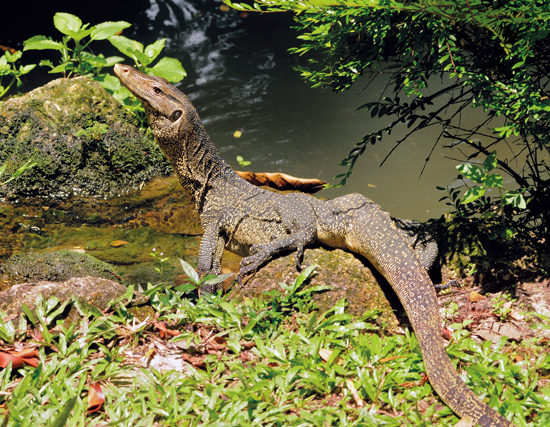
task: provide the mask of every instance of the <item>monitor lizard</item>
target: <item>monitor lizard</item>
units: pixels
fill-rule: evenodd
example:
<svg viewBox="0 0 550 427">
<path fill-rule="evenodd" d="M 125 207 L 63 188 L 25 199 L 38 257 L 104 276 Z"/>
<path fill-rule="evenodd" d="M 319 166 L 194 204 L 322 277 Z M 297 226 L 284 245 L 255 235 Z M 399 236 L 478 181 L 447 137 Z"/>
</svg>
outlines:
<svg viewBox="0 0 550 427">
<path fill-rule="evenodd" d="M 118 79 L 143 103 L 153 135 L 172 165 L 182 185 L 193 199 L 200 216 L 204 232 L 199 251 L 198 274 L 220 274 L 224 248 L 243 257 L 238 275 L 239 282 L 281 251 L 295 251 L 294 258 L 298 269 L 305 245 L 317 244 L 348 250 L 366 257 L 391 285 L 406 311 L 416 336 L 430 383 L 442 400 L 461 417 L 468 416 L 476 423 L 484 427 L 515 426 L 511 422 L 480 400 L 459 377 L 444 348 L 441 335 L 441 321 L 436 293 L 427 272 L 386 211 L 369 199 L 359 194 L 350 194 L 330 200 L 322 200 L 300 193 L 280 194 L 264 190 L 245 181 L 226 163 L 210 139 L 195 108 L 187 97 L 165 79 L 145 74 L 127 65 L 117 64 L 114 69 Z"/>
</svg>

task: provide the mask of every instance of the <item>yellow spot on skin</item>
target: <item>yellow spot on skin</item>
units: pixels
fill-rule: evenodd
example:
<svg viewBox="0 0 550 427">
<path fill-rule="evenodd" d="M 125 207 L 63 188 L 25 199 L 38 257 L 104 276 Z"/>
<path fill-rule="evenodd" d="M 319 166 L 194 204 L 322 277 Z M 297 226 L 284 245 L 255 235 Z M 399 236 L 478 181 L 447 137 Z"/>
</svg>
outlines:
<svg viewBox="0 0 550 427">
<path fill-rule="evenodd" d="M 233 135 L 236 138 L 240 138 L 242 136 L 242 132 L 240 130 L 236 130 Z"/>
</svg>

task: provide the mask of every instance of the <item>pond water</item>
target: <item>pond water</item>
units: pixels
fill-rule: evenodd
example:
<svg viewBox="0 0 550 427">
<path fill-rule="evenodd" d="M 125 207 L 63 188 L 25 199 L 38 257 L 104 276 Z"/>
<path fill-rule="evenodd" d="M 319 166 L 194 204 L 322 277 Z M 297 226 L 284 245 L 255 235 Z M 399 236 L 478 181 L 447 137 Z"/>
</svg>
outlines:
<svg viewBox="0 0 550 427">
<path fill-rule="evenodd" d="M 346 93 L 310 89 L 293 68 L 302 59 L 288 53 L 287 49 L 298 44 L 296 32 L 289 28 L 292 23 L 291 15 L 243 13 L 223 8 L 221 2 L 208 0 L 141 0 L 113 2 L 99 1 L 91 5 L 74 2 L 53 2 L 30 12 L 30 16 L 14 15 L 5 44 L 18 48 L 23 40 L 38 33 L 60 38 L 52 23 L 54 12 L 61 11 L 72 13 L 93 24 L 108 20 L 127 20 L 134 25 L 123 34 L 148 44 L 164 36 L 167 40 L 165 54 L 180 59 L 189 75 L 179 86 L 192 100 L 214 142 L 229 163 L 238 170 L 237 155 L 253 163 L 246 169 L 258 172 L 281 172 L 304 178 L 317 178 L 331 183 L 334 176 L 346 171 L 339 163 L 362 136 L 385 125 L 381 120 L 371 119 L 369 112 L 356 110 L 359 105 L 379 99 L 388 77 L 380 74 L 367 88 L 368 77 Z M 94 224 L 71 201 L 70 205 L 21 207 L 13 211 L 4 211 L 4 237 L 11 236 L 9 245 L 4 239 L 4 255 L 30 249 L 43 250 L 64 247 L 84 248 L 101 259 L 121 265 L 146 261 L 150 247 L 164 247 L 174 261 L 177 256 L 187 256 L 180 250 L 167 250 L 182 245 L 173 242 L 173 236 L 187 236 L 191 241 L 184 243 L 196 252 L 196 238 L 174 227 L 142 225 L 137 221 L 133 230 L 107 219 L 112 213 L 112 206 L 89 205 L 88 211 L 102 218 Z M 344 188 L 325 190 L 319 194 L 326 199 L 357 191 L 374 200 L 394 216 L 422 220 L 440 216 L 449 208 L 437 200 L 444 195 L 435 186 L 446 186 L 456 178 L 456 161 L 447 159 L 454 154 L 440 145 L 436 147 L 423 173 L 424 161 L 429 155 L 439 130 L 427 131 L 410 138 L 380 167 L 381 163 L 398 139 L 406 135 L 407 129 L 403 124 L 379 144 L 369 147 L 356 166 L 352 177 Z M 124 202 L 129 217 L 140 217 L 149 211 L 156 215 L 162 208 L 155 204 L 164 197 L 164 192 L 156 202 L 136 204 Z M 114 248 L 108 243 L 115 240 L 134 241 L 135 249 Z M 462 121 L 479 119 L 479 110 L 471 110 L 463 114 Z M 29 81 L 26 90 L 43 83 L 42 76 Z M 135 254 L 134 262 L 129 255 L 120 260 L 119 252 L 126 250 Z M 26 228 L 34 222 L 38 222 L 39 233 Z M 233 137 L 235 130 L 243 132 L 240 138 Z M 37 52 L 28 52 L 24 58 L 32 58 Z M 136 229 L 142 229 L 140 237 L 135 237 Z M 13 231 L 14 222 L 22 225 Z M 30 19 L 34 25 L 22 25 Z M 60 213 L 57 217 L 51 214 L 56 210 Z M 41 208 L 52 208 L 51 213 Z M 143 253 L 137 254 L 138 246 Z"/>
</svg>

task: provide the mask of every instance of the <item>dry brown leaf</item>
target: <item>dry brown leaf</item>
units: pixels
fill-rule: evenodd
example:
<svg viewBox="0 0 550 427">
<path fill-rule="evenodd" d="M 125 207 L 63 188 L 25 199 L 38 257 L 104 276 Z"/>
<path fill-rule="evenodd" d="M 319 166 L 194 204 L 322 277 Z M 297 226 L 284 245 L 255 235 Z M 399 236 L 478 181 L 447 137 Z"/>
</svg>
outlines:
<svg viewBox="0 0 550 427">
<path fill-rule="evenodd" d="M 33 329 L 30 331 L 30 335 L 33 339 L 34 340 L 39 342 L 43 342 L 44 339 L 39 329 Z"/>
<path fill-rule="evenodd" d="M 37 351 L 33 349 L 24 349 L 21 351 L 9 351 L 8 353 L 0 352 L 0 367 L 5 368 L 8 366 L 9 362 L 12 362 L 12 369 L 20 368 L 26 365 L 32 366 L 36 368 L 40 362 L 38 358 L 39 355 Z"/>
<path fill-rule="evenodd" d="M 170 330 L 165 326 L 164 322 L 153 322 L 153 325 L 159 330 L 159 334 L 160 338 L 162 338 L 170 336 L 177 336 L 181 334 L 181 332 L 176 330 Z"/>
<path fill-rule="evenodd" d="M 379 360 L 379 363 L 384 363 L 393 360 L 401 358 L 403 358 L 406 356 L 388 356 L 390 357 L 386 357 Z"/>
<path fill-rule="evenodd" d="M 417 407 L 419 411 L 423 414 L 430 406 L 430 403 L 423 399 L 422 399 L 417 402 Z"/>
<path fill-rule="evenodd" d="M 326 183 L 317 179 L 307 179 L 294 177 L 283 173 L 258 173 L 238 171 L 236 172 L 244 179 L 256 186 L 267 186 L 282 191 L 286 191 L 293 190 L 311 194 L 315 193 L 323 189 Z"/>
<path fill-rule="evenodd" d="M 444 327 L 442 328 L 442 332 L 441 334 L 444 339 L 448 341 L 452 339 L 452 332 L 448 329 Z"/>
<path fill-rule="evenodd" d="M 327 362 L 330 358 L 333 352 L 333 351 L 325 349 L 320 349 L 319 351 L 319 355 L 323 361 Z M 334 359 L 333 363 L 338 363 L 336 364 L 342 365 L 343 363 L 342 358 L 338 356 Z"/>
<path fill-rule="evenodd" d="M 206 367 L 206 363 L 205 362 L 206 356 L 193 356 L 189 357 L 189 360 L 192 365 L 199 368 L 204 368 Z"/>
<path fill-rule="evenodd" d="M 513 362 L 516 363 L 523 361 L 525 359 L 521 356 L 516 354 L 517 355 L 513 355 L 512 358 Z"/>
<path fill-rule="evenodd" d="M 0 50 L 7 51 L 12 55 L 18 52 L 16 49 L 7 46 L 1 45 L 0 46 Z"/>
<path fill-rule="evenodd" d="M 102 406 L 105 400 L 105 396 L 103 392 L 99 383 L 92 383 L 90 385 L 88 397 L 88 407 L 87 412 L 90 413 L 98 411 Z"/>
<path fill-rule="evenodd" d="M 255 347 L 256 345 L 254 341 L 246 341 L 242 340 L 239 342 L 244 348 L 249 349 Z"/>
<path fill-rule="evenodd" d="M 471 302 L 480 301 L 486 298 L 485 296 L 478 293 L 474 291 L 471 291 L 469 295 L 469 301 Z"/>
<path fill-rule="evenodd" d="M 227 348 L 227 346 L 225 338 L 220 336 L 216 336 L 212 338 L 212 340 L 208 343 L 208 347 L 215 350 L 223 350 Z"/>
</svg>

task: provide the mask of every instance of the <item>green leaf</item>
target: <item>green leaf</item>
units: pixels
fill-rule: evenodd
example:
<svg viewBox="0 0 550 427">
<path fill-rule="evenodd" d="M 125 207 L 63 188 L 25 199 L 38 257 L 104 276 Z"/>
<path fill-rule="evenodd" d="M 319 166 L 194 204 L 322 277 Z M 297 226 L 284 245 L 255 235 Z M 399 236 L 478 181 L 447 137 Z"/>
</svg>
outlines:
<svg viewBox="0 0 550 427">
<path fill-rule="evenodd" d="M 129 57 L 133 59 L 137 64 L 141 64 L 148 61 L 148 57 L 143 53 L 143 45 L 136 41 L 123 36 L 119 36 L 115 35 L 108 38 L 108 39 L 120 52 Z"/>
<path fill-rule="evenodd" d="M 494 169 L 497 165 L 497 159 L 496 157 L 497 153 L 495 149 L 487 158 L 486 158 L 483 164 L 486 173 L 487 173 Z"/>
<path fill-rule="evenodd" d="M 196 286 L 194 284 L 190 283 L 186 283 L 186 284 L 176 287 L 175 289 L 180 292 L 184 292 L 187 293 L 195 290 L 196 288 Z"/>
<path fill-rule="evenodd" d="M 109 75 L 105 75 L 102 80 L 99 80 L 99 77 L 95 80 L 99 81 L 100 85 L 106 89 L 113 91 L 117 91 L 121 88 L 121 84 L 119 79 L 113 76 Z"/>
<path fill-rule="evenodd" d="M 48 72 L 51 73 L 57 73 L 64 72 L 68 70 L 72 70 L 74 69 L 74 65 L 72 62 L 69 62 L 58 65 Z"/>
<path fill-rule="evenodd" d="M 23 304 L 21 307 L 21 308 L 31 322 L 32 324 L 36 326 L 36 321 L 35 317 L 30 309 L 27 305 Z"/>
<path fill-rule="evenodd" d="M 490 187 L 503 187 L 503 178 L 501 175 L 497 174 L 492 174 L 485 176 L 482 181 L 485 186 Z"/>
<path fill-rule="evenodd" d="M 204 284 L 212 285 L 215 284 L 220 283 L 224 281 L 230 277 L 234 275 L 234 273 L 229 273 L 227 274 L 223 274 L 215 277 L 211 279 L 205 281 Z"/>
<path fill-rule="evenodd" d="M 13 63 L 20 59 L 22 55 L 22 51 L 17 51 L 13 54 L 6 50 L 5 55 L 7 62 Z"/>
<path fill-rule="evenodd" d="M 54 15 L 54 24 L 57 29 L 64 34 L 69 35 L 72 33 L 77 33 L 82 26 L 82 22 L 80 18 L 74 15 L 67 13 L 59 12 Z"/>
<path fill-rule="evenodd" d="M 163 49 L 165 45 L 165 40 L 167 39 L 161 39 L 156 41 L 156 42 L 152 44 L 147 46 L 144 50 L 145 55 L 149 58 L 149 63 L 152 63 L 157 57 Z M 147 65 L 149 64 L 145 64 L 143 65 Z"/>
<path fill-rule="evenodd" d="M 36 36 L 27 40 L 23 43 L 24 45 L 23 51 L 32 50 L 44 50 L 48 49 L 61 50 L 65 49 L 64 45 L 60 42 L 56 42 L 43 36 Z"/>
<path fill-rule="evenodd" d="M 476 200 L 482 196 L 483 196 L 485 192 L 485 188 L 475 186 L 477 187 L 473 187 L 466 191 L 465 195 L 462 198 L 460 204 L 463 204 L 470 203 Z"/>
<path fill-rule="evenodd" d="M 97 68 L 102 68 L 106 66 L 107 66 L 107 62 L 104 57 L 94 55 L 88 52 L 82 52 L 82 57 L 84 61 L 92 65 Z"/>
<path fill-rule="evenodd" d="M 526 209 L 526 202 L 522 194 L 518 191 L 510 191 L 505 194 L 502 198 L 505 204 L 511 205 L 520 209 Z"/>
<path fill-rule="evenodd" d="M 75 396 L 68 401 L 62 409 L 60 413 L 52 422 L 48 427 L 64 427 L 66 424 L 71 412 L 76 404 L 78 398 L 79 397 Z"/>
<path fill-rule="evenodd" d="M 183 269 L 185 273 L 194 283 L 198 284 L 199 282 L 199 277 L 197 273 L 193 267 L 182 259 L 179 259 Z"/>
<path fill-rule="evenodd" d="M 111 22 L 110 21 L 101 23 L 91 28 L 91 40 L 103 40 L 115 35 L 121 32 L 122 30 L 131 26 L 131 24 L 127 22 L 123 21 Z"/>
<path fill-rule="evenodd" d="M 317 266 L 313 264 L 300 273 L 300 275 L 296 278 L 295 282 L 290 291 L 290 294 L 294 294 L 302 285 L 303 283 L 310 275 L 315 269 Z"/>
<path fill-rule="evenodd" d="M 105 58 L 106 63 L 105 67 L 109 67 L 113 66 L 117 63 L 123 62 L 124 60 L 124 58 L 117 56 L 113 56 Z"/>
<path fill-rule="evenodd" d="M 468 163 L 464 164 L 458 165 L 455 167 L 467 178 L 477 183 L 481 183 L 485 175 L 482 170 L 479 166 Z"/>
<path fill-rule="evenodd" d="M 168 58 L 164 57 L 152 68 L 147 70 L 147 73 L 160 77 L 164 78 L 170 82 L 173 83 L 181 81 L 186 75 L 185 71 L 179 60 L 172 58 Z"/>
<path fill-rule="evenodd" d="M 54 25 L 60 32 L 69 36 L 76 40 L 79 40 L 91 33 L 90 29 L 86 30 L 86 25 L 83 26 L 80 18 L 74 15 L 67 13 L 58 12 L 54 16 Z"/>
<path fill-rule="evenodd" d="M 32 70 L 36 67 L 36 64 L 30 64 L 20 67 L 20 71 L 22 75 L 26 74 Z"/>
</svg>

